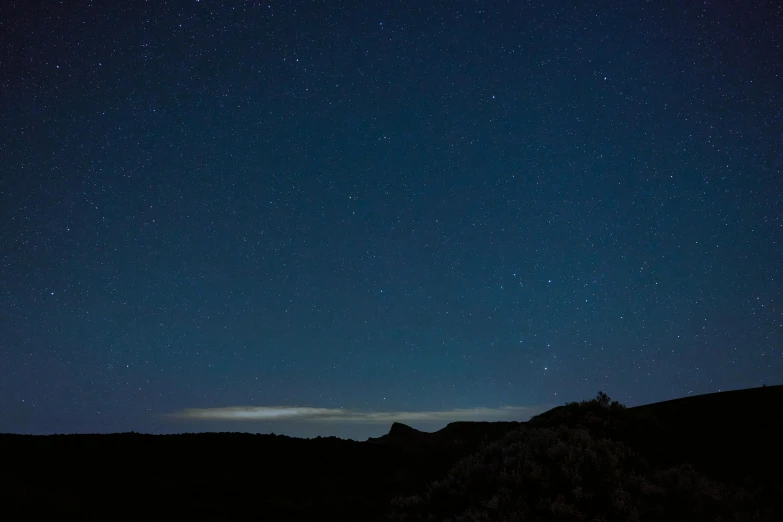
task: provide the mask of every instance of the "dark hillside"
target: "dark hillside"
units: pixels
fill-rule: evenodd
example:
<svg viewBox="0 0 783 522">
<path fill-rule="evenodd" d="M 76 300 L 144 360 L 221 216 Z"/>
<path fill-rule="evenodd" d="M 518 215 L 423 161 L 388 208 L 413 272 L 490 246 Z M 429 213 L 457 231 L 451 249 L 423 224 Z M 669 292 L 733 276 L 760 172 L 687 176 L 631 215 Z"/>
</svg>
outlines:
<svg viewBox="0 0 783 522">
<path fill-rule="evenodd" d="M 647 441 L 648 445 L 660 447 L 681 460 L 687 460 L 707 471 L 729 477 L 751 476 L 769 480 L 779 476 L 783 467 L 783 418 L 783 386 L 768 386 L 758 388 L 724 392 L 683 398 L 631 408 L 640 418 L 655 419 L 655 433 L 663 439 Z"/>
<path fill-rule="evenodd" d="M 0 469 L 0 500 L 8 520 L 56 515 L 64 517 L 139 520 L 154 512 L 160 517 L 217 520 L 256 516 L 273 520 L 382 520 L 391 498 L 398 494 L 412 494 L 444 474 L 455 461 L 478 448 L 470 439 L 459 444 L 441 444 L 442 438 L 396 423 L 386 436 L 365 443 L 332 438 L 301 439 L 282 436 L 233 433 L 186 434 L 161 436 L 136 434 L 27 436 L 0 435 L 3 465 Z"/>
<path fill-rule="evenodd" d="M 779 444 L 783 422 L 783 386 L 762 387 L 694 396 L 630 408 L 606 427 L 606 434 L 622 440 L 642 452 L 666 463 L 689 462 L 706 471 L 732 477 L 755 476 L 771 480 L 783 466 L 783 445 Z M 528 424 L 537 427 L 555 427 L 561 424 L 574 425 L 586 422 L 586 410 L 572 404 L 557 407 L 532 419 Z"/>
<path fill-rule="evenodd" d="M 780 386 L 697 397 L 629 409 L 601 393 L 596 399 L 562 406 L 531 419 L 528 423 L 456 463 L 449 473 L 416 495 L 396 497 L 390 514 L 394 520 L 596 520 L 612 521 L 643 520 L 762 520 L 783 520 L 780 446 L 773 427 L 781 422 Z M 731 419 L 730 411 L 752 402 L 737 418 Z"/>
<path fill-rule="evenodd" d="M 590 520 L 594 514 L 608 520 L 714 520 L 722 512 L 725 520 L 774 520 L 781 511 L 781 450 L 776 426 L 781 424 L 782 386 L 684 398 L 630 409 L 603 398 L 557 407 L 526 422 L 456 422 L 430 434 L 396 422 L 385 436 L 359 443 L 335 438 L 297 439 L 284 436 L 223 433 L 158 436 L 134 434 L 30 436 L 0 435 L 3 519 L 78 518 L 108 519 L 171 518 L 226 520 L 251 517 L 272 520 L 385 520 L 388 513 L 401 520 L 426 520 L 428 513 L 438 514 L 440 520 L 471 512 L 467 520 L 512 520 L 524 510 L 527 520 Z"/>
</svg>

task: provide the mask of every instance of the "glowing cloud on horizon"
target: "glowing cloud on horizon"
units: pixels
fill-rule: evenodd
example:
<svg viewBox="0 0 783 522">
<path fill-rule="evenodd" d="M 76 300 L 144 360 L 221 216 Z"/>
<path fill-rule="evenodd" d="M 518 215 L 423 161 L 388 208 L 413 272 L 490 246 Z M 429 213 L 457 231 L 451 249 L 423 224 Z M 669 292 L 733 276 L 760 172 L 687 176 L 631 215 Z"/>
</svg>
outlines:
<svg viewBox="0 0 783 522">
<path fill-rule="evenodd" d="M 363 411 L 335 408 L 324 408 L 289 406 L 235 406 L 233 407 L 205 408 L 190 408 L 167 416 L 173 418 L 199 420 L 238 421 L 307 421 L 377 423 L 384 424 L 395 422 L 416 422 L 439 421 L 443 422 L 462 421 L 496 421 L 505 420 L 524 421 L 535 415 L 547 410 L 550 406 L 509 406 L 494 408 L 473 408 L 432 411 Z"/>
</svg>

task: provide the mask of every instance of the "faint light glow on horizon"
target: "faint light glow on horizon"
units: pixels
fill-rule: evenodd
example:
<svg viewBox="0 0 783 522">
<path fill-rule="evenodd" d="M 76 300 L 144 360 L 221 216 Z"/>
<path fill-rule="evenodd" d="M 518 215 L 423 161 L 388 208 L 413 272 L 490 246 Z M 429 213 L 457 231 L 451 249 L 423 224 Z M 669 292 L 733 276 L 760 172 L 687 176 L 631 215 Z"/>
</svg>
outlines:
<svg viewBox="0 0 783 522">
<path fill-rule="evenodd" d="M 180 412 L 169 414 L 169 418 L 199 420 L 242 421 L 262 421 L 285 420 L 369 423 L 377 423 L 442 421 L 446 422 L 459 421 L 484 421 L 503 420 L 523 421 L 546 410 L 551 406 L 510 406 L 495 408 L 475 408 L 434 411 L 398 411 L 372 412 L 333 408 L 296 407 L 278 406 L 236 406 L 217 408 L 189 408 Z"/>
</svg>

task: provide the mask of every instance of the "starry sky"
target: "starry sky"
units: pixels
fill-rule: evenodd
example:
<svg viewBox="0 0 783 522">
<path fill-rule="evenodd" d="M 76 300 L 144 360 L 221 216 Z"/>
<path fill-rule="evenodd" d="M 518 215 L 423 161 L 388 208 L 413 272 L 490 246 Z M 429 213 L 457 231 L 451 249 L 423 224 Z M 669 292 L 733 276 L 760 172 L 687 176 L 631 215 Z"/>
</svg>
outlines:
<svg viewBox="0 0 783 522">
<path fill-rule="evenodd" d="M 322 1 L 40 2 L 2 1 L 0 26 L 0 433 L 247 431 L 362 438 L 383 434 L 394 419 L 434 430 L 451 420 L 524 419 L 548 407 L 592 397 L 600 388 L 629 406 L 694 394 L 783 382 L 783 14 L 779 1 L 724 2 Z"/>
</svg>

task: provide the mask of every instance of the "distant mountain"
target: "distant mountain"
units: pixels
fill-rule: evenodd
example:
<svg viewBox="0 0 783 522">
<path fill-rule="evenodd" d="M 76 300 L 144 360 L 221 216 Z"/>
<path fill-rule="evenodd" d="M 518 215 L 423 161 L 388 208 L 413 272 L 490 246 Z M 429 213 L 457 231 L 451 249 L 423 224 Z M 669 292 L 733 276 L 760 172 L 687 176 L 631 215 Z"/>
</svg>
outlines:
<svg viewBox="0 0 783 522">
<path fill-rule="evenodd" d="M 423 445 L 443 449 L 467 447 L 474 447 L 483 442 L 497 440 L 513 429 L 517 429 L 525 423 L 521 422 L 480 422 L 460 421 L 451 423 L 436 432 L 424 432 L 398 422 L 393 423 L 388 433 L 380 437 L 367 439 L 368 444 L 414 445 Z"/>
<path fill-rule="evenodd" d="M 394 422 L 387 434 L 376 438 L 369 438 L 366 442 L 373 444 L 375 443 L 390 444 L 425 444 L 429 442 L 434 442 L 432 439 L 432 433 L 423 432 L 399 422 Z"/>
</svg>

